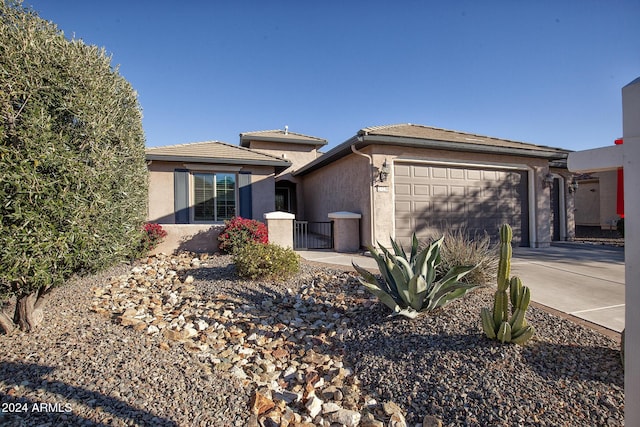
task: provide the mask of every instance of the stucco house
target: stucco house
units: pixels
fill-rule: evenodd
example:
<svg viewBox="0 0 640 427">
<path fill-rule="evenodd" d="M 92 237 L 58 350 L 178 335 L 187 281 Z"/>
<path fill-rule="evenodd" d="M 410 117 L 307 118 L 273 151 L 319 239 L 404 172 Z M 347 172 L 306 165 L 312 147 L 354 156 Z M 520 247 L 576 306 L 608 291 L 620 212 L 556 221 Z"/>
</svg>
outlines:
<svg viewBox="0 0 640 427">
<path fill-rule="evenodd" d="M 389 235 L 406 242 L 414 231 L 420 237 L 432 237 L 444 228 L 465 228 L 470 232 L 487 230 L 491 234 L 497 232 L 499 225 L 505 222 L 512 224 L 516 244 L 535 247 L 548 246 L 552 240 L 565 240 L 573 236 L 573 199 L 566 190 L 571 175 L 566 170 L 567 150 L 413 124 L 398 124 L 365 128 L 343 143 L 294 172 L 293 176 L 303 178 L 305 216 L 310 220 L 320 220 L 332 211 L 349 211 L 361 213 L 361 243 L 367 245 L 377 242 L 388 242 Z"/>
<path fill-rule="evenodd" d="M 390 236 L 406 242 L 414 231 L 421 238 L 432 237 L 444 228 L 464 228 L 470 232 L 496 232 L 500 224 L 507 222 L 513 226 L 515 244 L 536 247 L 548 246 L 552 240 L 572 239 L 574 230 L 573 197 L 570 187 L 571 175 L 566 168 L 567 150 L 413 124 L 399 124 L 365 128 L 323 155 L 319 150 L 327 143 L 325 139 L 279 130 L 240 133 L 240 147 L 216 142 L 160 147 L 147 150 L 150 174 L 150 221 L 178 225 L 181 219 L 199 227 L 206 226 L 198 214 L 203 196 L 198 192 L 207 185 L 198 181 L 212 174 L 216 189 L 218 174 L 227 182 L 226 199 L 236 199 L 235 213 L 260 220 L 266 211 L 277 210 L 294 213 L 297 220 L 327 221 L 331 212 L 352 212 L 360 215 L 358 240 L 362 247 L 378 242 L 387 244 Z M 209 229 L 224 216 L 207 218 Z M 247 191 L 252 201 L 250 211 L 243 210 L 246 205 Z M 221 203 L 212 191 L 216 206 Z"/>
<path fill-rule="evenodd" d="M 616 229 L 617 223 L 620 217 L 617 212 L 617 194 L 618 176 L 617 171 L 604 171 L 602 172 L 580 174 L 577 178 L 578 188 L 576 192 L 575 203 L 575 220 L 577 226 L 598 227 L 604 230 Z"/>
<path fill-rule="evenodd" d="M 148 221 L 163 225 L 169 234 L 157 252 L 170 252 L 176 249 L 199 251 L 215 251 L 215 241 L 224 221 L 237 215 L 247 218 L 262 219 L 264 214 L 275 210 L 275 176 L 292 166 L 288 160 L 218 141 L 208 141 L 169 146 L 149 148 L 145 152 L 149 173 L 149 196 Z"/>
</svg>

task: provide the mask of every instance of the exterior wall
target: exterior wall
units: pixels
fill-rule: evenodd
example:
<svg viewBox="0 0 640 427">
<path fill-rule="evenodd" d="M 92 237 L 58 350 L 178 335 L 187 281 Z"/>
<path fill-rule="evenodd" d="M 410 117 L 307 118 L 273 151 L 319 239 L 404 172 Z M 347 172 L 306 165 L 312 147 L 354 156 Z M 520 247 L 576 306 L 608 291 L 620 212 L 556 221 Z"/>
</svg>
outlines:
<svg viewBox="0 0 640 427">
<path fill-rule="evenodd" d="M 551 241 L 550 210 L 550 189 L 545 186 L 544 178 L 549 172 L 548 161 L 541 159 L 524 157 L 449 151 L 380 145 L 370 145 L 361 150 L 365 154 L 371 155 L 373 159 L 375 181 L 372 186 L 372 176 L 367 159 L 355 154 L 351 154 L 321 169 L 304 176 L 304 196 L 307 220 L 326 220 L 328 213 L 334 211 L 348 211 L 362 214 L 361 228 L 362 244 L 366 246 L 378 241 L 385 246 L 389 244 L 389 237 L 395 237 L 393 179 L 393 162 L 398 160 L 407 161 L 434 161 L 457 162 L 481 167 L 487 164 L 516 166 L 529 171 L 529 193 L 533 187 L 535 197 L 532 203 L 530 194 L 529 210 L 533 212 L 531 220 L 535 223 L 535 233 L 529 233 L 532 246 L 541 247 L 548 246 Z M 378 173 L 386 159 L 390 172 L 389 176 L 384 183 L 378 179 Z M 373 213 L 368 205 L 369 195 L 373 194 Z M 375 226 L 373 240 L 371 236 L 371 221 L 372 213 Z"/>
<path fill-rule="evenodd" d="M 174 207 L 174 178 L 173 173 L 175 168 L 182 168 L 183 164 L 168 162 L 160 162 L 154 161 L 148 166 L 149 174 L 149 196 L 148 221 L 163 224 L 175 224 Z"/>
<path fill-rule="evenodd" d="M 158 253 L 170 254 L 185 251 L 200 253 L 214 253 L 219 251 L 217 238 L 223 228 L 223 225 L 176 224 L 166 224 L 162 227 L 167 233 L 167 235 L 161 244 L 152 251 L 151 254 L 160 254 Z"/>
<path fill-rule="evenodd" d="M 606 171 L 590 174 L 593 178 L 580 181 L 578 190 L 576 194 L 576 223 L 579 225 L 594 226 L 599 226 L 603 229 L 615 229 L 617 220 L 620 218 L 617 212 L 617 171 Z"/>
<path fill-rule="evenodd" d="M 292 166 L 285 171 L 284 173 L 297 169 L 318 157 L 318 152 L 314 145 L 306 144 L 279 142 L 257 141 L 251 140 L 249 146 L 250 149 L 285 159 L 291 162 Z"/>
<path fill-rule="evenodd" d="M 576 193 L 576 209 L 575 213 L 577 225 L 586 226 L 600 226 L 600 186 L 598 178 L 592 178 L 592 179 L 580 181 L 578 189 Z"/>
<path fill-rule="evenodd" d="M 296 218 L 312 221 L 328 221 L 328 214 L 332 212 L 345 211 L 362 214 L 360 225 L 361 243 L 366 246 L 371 244 L 371 232 L 370 197 L 371 171 L 368 160 L 363 157 L 352 154 L 334 162 L 321 169 L 304 176 L 303 185 L 303 196 L 305 208 L 305 216 Z"/>
<path fill-rule="evenodd" d="M 575 176 L 566 169 L 550 168 L 550 173 L 555 177 L 560 179 L 560 193 L 561 203 L 564 203 L 564 211 L 560 211 L 560 215 L 564 215 L 564 229 L 561 231 L 560 236 L 561 240 L 571 241 L 575 240 L 576 212 L 576 197 L 577 193 L 570 189 L 570 185 L 574 177 Z M 559 209 L 563 209 L 561 205 Z M 562 225 L 562 218 L 561 220 L 561 227 Z"/>
<path fill-rule="evenodd" d="M 252 174 L 252 215 L 253 219 L 262 221 L 265 213 L 271 212 L 275 210 L 275 182 L 273 168 L 263 167 L 244 167 L 241 171 L 250 171 Z"/>
<path fill-rule="evenodd" d="M 154 161 L 148 166 L 149 172 L 149 200 L 148 221 L 163 224 L 175 224 L 174 205 L 174 169 L 185 169 L 184 163 L 178 162 L 166 162 Z M 251 172 L 252 190 L 252 219 L 262 220 L 264 214 L 275 210 L 275 189 L 274 168 L 263 166 L 245 166 L 239 170 L 243 172 Z M 203 170 L 216 166 L 207 164 L 203 166 Z M 191 170 L 198 171 L 197 167 Z"/>
<path fill-rule="evenodd" d="M 598 173 L 600 185 L 600 225 L 602 229 L 615 229 L 617 220 L 620 218 L 617 212 L 617 171 L 606 171 Z"/>
</svg>

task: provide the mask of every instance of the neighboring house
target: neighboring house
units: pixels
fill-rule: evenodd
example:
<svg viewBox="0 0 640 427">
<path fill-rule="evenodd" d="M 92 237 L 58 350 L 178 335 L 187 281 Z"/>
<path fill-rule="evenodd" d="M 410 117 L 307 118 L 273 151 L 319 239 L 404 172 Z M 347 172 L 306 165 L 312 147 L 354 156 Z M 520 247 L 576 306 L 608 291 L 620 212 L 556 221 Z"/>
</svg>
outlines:
<svg viewBox="0 0 640 427">
<path fill-rule="evenodd" d="M 618 176 L 617 171 L 603 171 L 605 172 L 592 173 L 580 175 L 576 178 L 578 186 L 575 196 L 575 223 L 579 226 L 586 226 L 599 227 L 604 230 L 617 229 L 617 222 L 620 218 L 617 212 L 617 194 Z"/>
<path fill-rule="evenodd" d="M 210 142 L 147 149 L 150 174 L 150 195 L 149 220 L 173 227 L 180 242 L 189 241 L 188 232 L 177 227 L 181 224 L 198 227 L 207 239 L 211 240 L 212 226 L 234 215 L 262 220 L 264 213 L 275 210 L 294 213 L 297 220 L 328 221 L 328 214 L 334 212 L 352 212 L 361 215 L 359 240 L 362 247 L 378 242 L 388 244 L 390 236 L 406 243 L 414 231 L 421 238 L 433 237 L 446 228 L 463 228 L 468 231 L 495 234 L 502 223 L 507 222 L 513 226 L 515 244 L 536 247 L 548 246 L 552 240 L 573 239 L 574 227 L 571 176 L 566 169 L 567 150 L 411 124 L 400 124 L 360 129 L 354 136 L 324 154 L 318 151 L 328 142 L 323 139 L 281 130 L 240 133 L 240 146 Z"/>
<path fill-rule="evenodd" d="M 151 148 L 145 150 L 149 173 L 149 221 L 162 224 L 169 234 L 165 242 L 158 250 L 168 252 L 177 248 L 198 251 L 215 249 L 211 247 L 224 221 L 236 215 L 261 220 L 264 214 L 275 210 L 275 176 L 292 165 L 288 160 L 218 141 L 211 141 Z"/>
</svg>

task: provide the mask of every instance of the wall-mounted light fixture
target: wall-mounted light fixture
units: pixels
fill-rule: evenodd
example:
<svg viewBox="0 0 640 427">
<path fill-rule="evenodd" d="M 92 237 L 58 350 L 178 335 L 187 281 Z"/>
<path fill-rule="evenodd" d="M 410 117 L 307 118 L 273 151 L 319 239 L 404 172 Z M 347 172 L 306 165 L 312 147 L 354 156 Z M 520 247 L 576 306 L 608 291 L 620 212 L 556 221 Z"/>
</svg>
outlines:
<svg viewBox="0 0 640 427">
<path fill-rule="evenodd" d="M 568 185 L 568 189 L 569 193 L 573 193 L 572 194 L 576 192 L 579 186 L 579 185 L 575 178 L 572 178 L 572 180 L 570 184 Z"/>
<path fill-rule="evenodd" d="M 545 177 L 543 179 L 543 186 L 548 188 L 552 187 L 554 182 L 554 178 L 552 174 L 548 173 L 547 173 Z"/>
<path fill-rule="evenodd" d="M 385 159 L 380 169 L 379 174 L 379 178 L 380 182 L 385 182 L 387 179 L 390 172 L 389 166 L 388 166 L 386 158 Z"/>
</svg>

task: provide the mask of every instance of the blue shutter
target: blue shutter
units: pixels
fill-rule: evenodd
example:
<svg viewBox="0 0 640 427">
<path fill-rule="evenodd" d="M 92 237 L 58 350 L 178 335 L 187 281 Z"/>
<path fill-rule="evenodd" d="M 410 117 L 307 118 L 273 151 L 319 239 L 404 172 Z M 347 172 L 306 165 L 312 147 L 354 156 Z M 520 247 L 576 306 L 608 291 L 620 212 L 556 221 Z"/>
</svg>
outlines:
<svg viewBox="0 0 640 427">
<path fill-rule="evenodd" d="M 239 197 L 239 207 L 238 211 L 240 217 L 253 219 L 252 210 L 252 197 L 251 176 L 251 172 L 240 172 L 238 177 Z"/>
<path fill-rule="evenodd" d="M 189 171 L 185 169 L 174 169 L 174 206 L 175 224 L 189 224 Z"/>
</svg>

